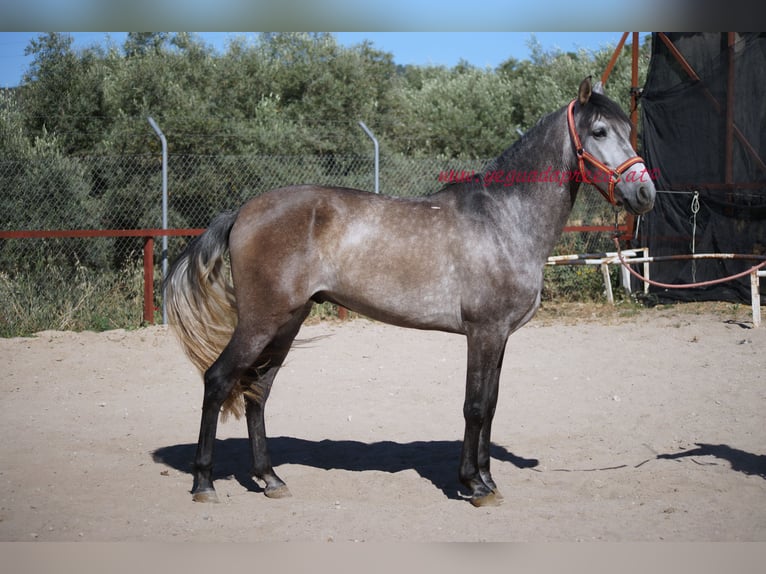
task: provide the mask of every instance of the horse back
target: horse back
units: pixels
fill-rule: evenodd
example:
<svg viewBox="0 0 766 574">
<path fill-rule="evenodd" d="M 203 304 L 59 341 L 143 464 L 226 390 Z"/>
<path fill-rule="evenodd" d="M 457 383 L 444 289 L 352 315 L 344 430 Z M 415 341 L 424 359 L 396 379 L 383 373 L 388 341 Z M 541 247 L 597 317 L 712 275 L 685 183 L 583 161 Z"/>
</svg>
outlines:
<svg viewBox="0 0 766 574">
<path fill-rule="evenodd" d="M 231 262 L 238 306 L 256 306 L 267 299 L 273 307 L 298 308 L 309 299 L 334 302 L 373 318 L 399 325 L 462 332 L 465 317 L 472 314 L 472 308 L 507 308 L 506 298 L 520 295 L 519 288 L 508 268 L 507 247 L 500 245 L 500 239 L 483 218 L 461 212 L 453 195 L 443 193 L 416 199 L 395 198 L 352 189 L 308 185 L 276 189 L 258 196 L 243 206 L 230 235 Z"/>
</svg>

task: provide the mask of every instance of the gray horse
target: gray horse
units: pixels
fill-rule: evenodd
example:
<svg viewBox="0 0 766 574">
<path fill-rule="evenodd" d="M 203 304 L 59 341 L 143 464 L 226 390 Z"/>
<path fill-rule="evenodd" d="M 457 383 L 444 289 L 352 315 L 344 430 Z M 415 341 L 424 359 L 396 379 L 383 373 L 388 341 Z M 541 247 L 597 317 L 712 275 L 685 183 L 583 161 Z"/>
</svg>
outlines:
<svg viewBox="0 0 766 574">
<path fill-rule="evenodd" d="M 313 303 L 330 301 L 377 320 L 401 326 L 457 333 L 467 336 L 467 379 L 463 410 L 465 431 L 458 476 L 476 506 L 498 504 L 502 498 L 490 473 L 490 433 L 498 395 L 499 377 L 508 336 L 530 320 L 540 304 L 544 263 L 562 231 L 582 181 L 595 183 L 609 201 L 639 215 L 653 207 L 655 190 L 643 164 L 629 144 L 630 121 L 617 104 L 594 90 L 586 77 L 572 103 L 544 117 L 517 142 L 470 180 L 448 185 L 432 195 L 415 199 L 392 198 L 352 189 L 306 185 L 271 190 L 252 199 L 237 212 L 220 214 L 203 234 L 193 241 L 174 263 L 164 283 L 168 315 L 188 356 L 204 374 L 204 395 L 199 439 L 194 466 L 193 501 L 217 501 L 212 479 L 213 450 L 219 413 L 245 414 L 254 460 L 254 475 L 265 483 L 265 494 L 270 497 L 290 496 L 286 485 L 274 472 L 268 453 L 263 410 L 274 379 Z M 228 250 L 231 270 L 224 262 Z"/>
</svg>

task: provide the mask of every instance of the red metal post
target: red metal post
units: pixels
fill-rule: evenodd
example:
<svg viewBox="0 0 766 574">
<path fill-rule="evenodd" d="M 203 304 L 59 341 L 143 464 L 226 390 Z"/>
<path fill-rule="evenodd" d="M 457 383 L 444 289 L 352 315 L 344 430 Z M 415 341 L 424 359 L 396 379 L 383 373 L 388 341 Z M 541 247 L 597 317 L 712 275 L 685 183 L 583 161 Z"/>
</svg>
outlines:
<svg viewBox="0 0 766 574">
<path fill-rule="evenodd" d="M 144 302 L 143 319 L 145 323 L 154 324 L 154 299 L 153 295 L 154 269 L 154 259 L 153 255 L 154 241 L 153 236 L 144 237 L 143 252 L 144 298 Z"/>
<path fill-rule="evenodd" d="M 632 57 L 631 80 L 631 111 L 630 115 L 631 123 L 631 143 L 634 150 L 638 150 L 637 141 L 637 133 L 638 113 L 637 108 L 638 92 L 639 88 L 638 83 L 639 45 L 639 32 L 633 32 L 632 37 Z"/>
<path fill-rule="evenodd" d="M 638 113 L 637 109 L 638 101 L 638 92 L 639 88 L 638 83 L 639 43 L 639 32 L 632 32 L 631 59 L 630 121 L 631 125 L 630 140 L 634 151 L 638 152 Z M 626 228 L 625 232 L 622 236 L 622 240 L 630 240 L 635 232 L 637 221 L 633 215 L 627 213 L 626 218 Z"/>
<path fill-rule="evenodd" d="M 725 139 L 725 182 L 729 184 L 733 183 L 733 141 L 734 119 L 734 76 L 734 54 L 735 32 L 727 32 L 727 87 Z"/>
</svg>

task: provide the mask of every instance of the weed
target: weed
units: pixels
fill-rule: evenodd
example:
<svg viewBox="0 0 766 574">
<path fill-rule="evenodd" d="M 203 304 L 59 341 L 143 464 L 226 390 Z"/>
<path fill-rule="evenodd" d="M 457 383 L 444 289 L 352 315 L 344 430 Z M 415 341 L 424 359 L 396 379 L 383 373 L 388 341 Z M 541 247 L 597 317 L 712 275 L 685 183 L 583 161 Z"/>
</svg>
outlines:
<svg viewBox="0 0 766 574">
<path fill-rule="evenodd" d="M 139 261 L 131 261 L 118 271 L 105 271 L 84 265 L 77 261 L 72 265 L 64 265 L 48 260 L 37 268 L 0 272 L 0 337 L 26 336 L 44 330 L 86 330 L 101 331 L 119 328 L 136 328 L 143 324 L 143 270 Z M 597 266 L 558 266 L 545 268 L 543 298 L 546 303 L 584 303 L 601 305 L 605 302 L 603 276 Z M 609 270 L 617 306 L 613 311 L 622 317 L 632 317 L 644 306 L 627 296 L 619 286 L 619 269 L 615 266 Z M 314 305 L 308 320 L 312 322 L 339 318 L 338 307 L 330 303 Z M 159 280 L 155 285 L 155 293 L 159 299 Z M 154 314 L 157 322 L 162 319 L 159 311 Z M 736 315 L 738 310 L 735 306 L 731 313 Z M 357 315 L 346 313 L 350 318 Z"/>
<path fill-rule="evenodd" d="M 0 273 L 0 301 L 2 301 L 3 313 L 0 317 L 0 337 L 26 336 L 45 329 L 67 330 L 88 330 L 101 331 L 109 329 L 134 327 L 140 325 L 143 305 L 143 271 L 140 265 L 132 265 L 118 271 L 93 270 L 79 264 L 68 270 L 60 266 L 49 264 L 39 271 L 22 273 L 12 276 L 7 273 Z"/>
</svg>

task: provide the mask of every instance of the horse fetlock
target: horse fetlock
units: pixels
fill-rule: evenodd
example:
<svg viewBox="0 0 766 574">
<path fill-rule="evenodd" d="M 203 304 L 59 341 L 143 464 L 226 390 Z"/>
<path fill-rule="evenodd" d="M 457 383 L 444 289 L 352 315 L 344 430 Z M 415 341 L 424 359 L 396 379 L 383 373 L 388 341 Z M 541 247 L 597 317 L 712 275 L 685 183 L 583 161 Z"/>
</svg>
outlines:
<svg viewBox="0 0 766 574">
<path fill-rule="evenodd" d="M 498 493 L 490 491 L 487 493 L 479 493 L 472 495 L 470 501 L 473 506 L 478 507 L 500 506 L 505 499 Z"/>
<path fill-rule="evenodd" d="M 467 488 L 470 494 L 470 501 L 473 506 L 498 506 L 505 500 L 500 492 L 495 482 L 487 471 L 483 471 L 471 473 L 461 471 L 459 478 L 460 482 Z"/>
<path fill-rule="evenodd" d="M 288 487 L 284 484 L 283 484 L 279 486 L 267 486 L 264 491 L 265 496 L 269 498 L 276 499 L 293 497 Z"/>
<path fill-rule="evenodd" d="M 220 503 L 219 499 L 215 490 L 213 488 L 194 492 L 191 499 L 195 502 L 210 503 Z"/>
<path fill-rule="evenodd" d="M 264 490 L 265 497 L 273 498 L 285 498 L 293 496 L 285 483 L 285 482 L 274 473 L 272 469 L 268 469 L 261 472 L 255 471 L 254 474 L 255 478 L 265 483 Z"/>
<path fill-rule="evenodd" d="M 479 474 L 482 481 L 491 491 L 497 493 L 498 489 L 497 485 L 488 470 L 482 470 Z"/>
</svg>

